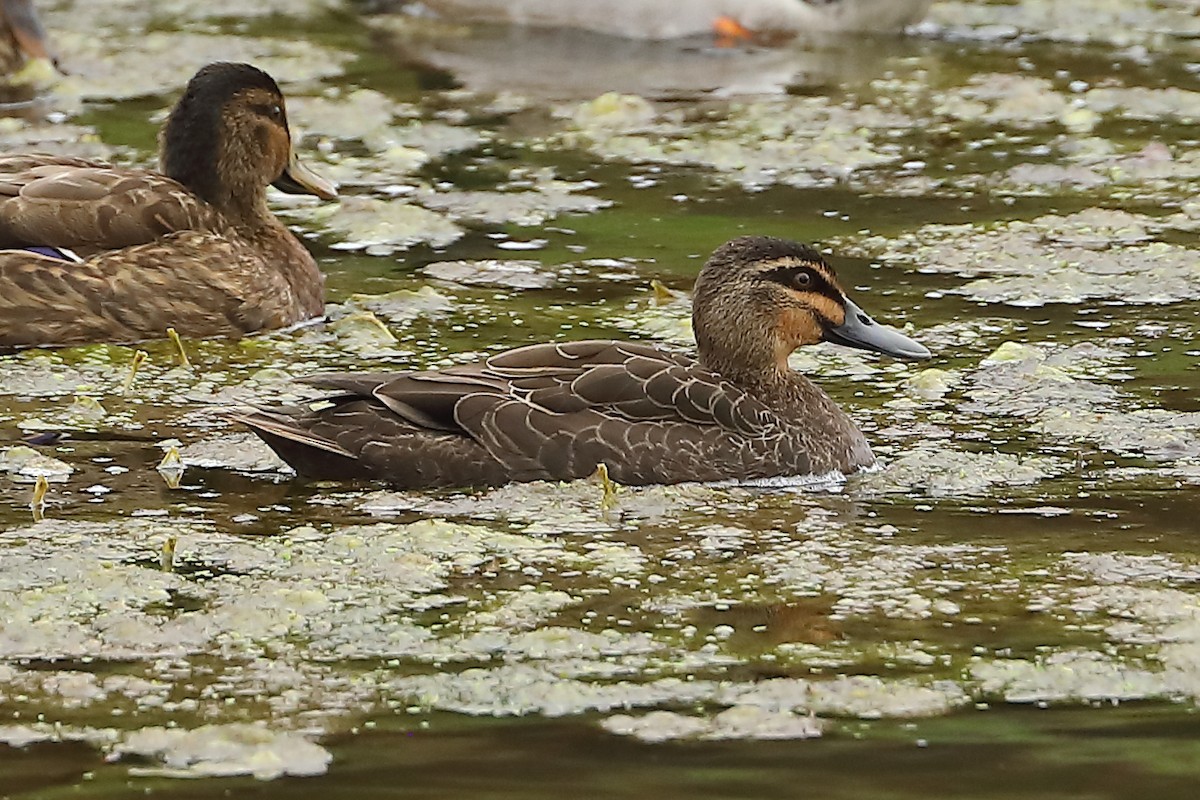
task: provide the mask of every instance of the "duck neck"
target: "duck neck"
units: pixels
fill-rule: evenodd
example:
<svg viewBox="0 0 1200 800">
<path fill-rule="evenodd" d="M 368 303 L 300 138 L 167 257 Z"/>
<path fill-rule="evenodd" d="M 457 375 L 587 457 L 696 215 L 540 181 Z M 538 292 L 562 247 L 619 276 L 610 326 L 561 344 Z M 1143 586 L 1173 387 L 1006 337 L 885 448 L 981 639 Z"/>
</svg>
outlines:
<svg viewBox="0 0 1200 800">
<path fill-rule="evenodd" d="M 865 438 L 852 419 L 818 385 L 788 366 L 787 358 L 791 350 L 782 345 L 776 349 L 750 347 L 749 342 L 765 340 L 748 338 L 727 341 L 728 347 L 719 347 L 702 336 L 698 338 L 700 364 L 741 389 L 774 411 L 783 429 L 802 442 L 810 460 L 809 467 L 816 475 L 836 470 L 846 473 L 873 463 L 875 458 Z"/>
<path fill-rule="evenodd" d="M 758 363 L 733 362 L 701 353 L 700 364 L 772 406 L 783 407 L 802 406 L 825 394 L 811 380 L 787 366 L 786 362 L 781 364 L 767 358 Z"/>
<path fill-rule="evenodd" d="M 279 223 L 267 204 L 265 191 L 260 187 L 221 187 L 220 191 L 209 202 L 220 211 L 233 226 L 246 232 L 256 232 L 280 227 Z"/>
<path fill-rule="evenodd" d="M 218 199 L 215 203 L 225 214 L 235 220 L 239 226 L 246 228 L 272 228 L 280 226 L 267 204 L 267 191 L 261 172 L 261 165 L 255 163 L 255 158 L 245 148 L 222 146 L 218 152 L 215 165 L 217 178 L 215 188 Z"/>
<path fill-rule="evenodd" d="M 693 329 L 696 335 L 698 359 L 701 365 L 740 387 L 770 396 L 794 384 L 797 379 L 805 380 L 788 367 L 787 359 L 791 351 L 778 338 L 773 319 L 768 316 L 742 311 L 736 308 L 720 307 L 710 308 L 712 299 L 698 292 L 693 312 Z M 736 331 L 729 323 L 730 319 L 737 320 Z"/>
<path fill-rule="evenodd" d="M 256 229 L 275 227 L 279 224 L 270 210 L 266 198 L 266 189 L 259 174 L 261 170 L 249 160 L 249 156 L 239 150 L 214 146 L 208 143 L 197 151 L 189 150 L 168 138 L 164 138 L 160 161 L 163 173 L 181 184 L 221 213 L 230 225 L 239 229 L 252 231 Z"/>
<path fill-rule="evenodd" d="M 172 161 L 163 157 L 164 171 L 210 205 L 219 215 L 218 224 L 233 232 L 236 238 L 250 243 L 258 253 L 268 254 L 272 268 L 280 272 L 291 287 L 295 300 L 304 311 L 302 319 L 319 315 L 324 309 L 324 279 L 312 255 L 291 231 L 284 226 L 268 207 L 265 188 L 246 164 L 237 162 L 233 154 L 225 154 L 211 162 L 211 169 L 200 171 L 177 170 L 177 175 L 168 171 Z M 223 180 L 221 176 L 246 175 L 246 180 Z"/>
<path fill-rule="evenodd" d="M 699 361 L 702 366 L 734 384 L 747 389 L 767 388 L 782 386 L 788 383 L 791 370 L 781 371 L 778 366 L 769 359 L 748 360 L 743 357 L 725 357 L 701 347 L 699 351 Z"/>
</svg>

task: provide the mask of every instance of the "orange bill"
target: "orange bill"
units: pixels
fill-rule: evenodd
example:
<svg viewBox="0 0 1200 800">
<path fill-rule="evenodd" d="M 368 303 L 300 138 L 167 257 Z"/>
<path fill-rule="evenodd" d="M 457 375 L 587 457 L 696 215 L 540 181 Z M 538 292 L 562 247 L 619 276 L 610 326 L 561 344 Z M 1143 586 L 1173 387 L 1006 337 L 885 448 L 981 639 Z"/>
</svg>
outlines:
<svg viewBox="0 0 1200 800">
<path fill-rule="evenodd" d="M 720 16 L 713 22 L 713 31 L 718 46 L 729 47 L 755 40 L 755 33 L 748 29 L 735 19 L 728 16 Z"/>
</svg>

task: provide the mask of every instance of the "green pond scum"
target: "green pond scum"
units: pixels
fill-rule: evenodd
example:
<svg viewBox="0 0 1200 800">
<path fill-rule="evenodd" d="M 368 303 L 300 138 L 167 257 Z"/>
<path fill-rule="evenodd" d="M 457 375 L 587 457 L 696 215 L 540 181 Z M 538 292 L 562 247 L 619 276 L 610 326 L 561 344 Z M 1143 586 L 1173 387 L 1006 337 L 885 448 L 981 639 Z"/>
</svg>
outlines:
<svg viewBox="0 0 1200 800">
<path fill-rule="evenodd" d="M 144 797 L 667 798 L 1194 798 L 1200 779 L 1200 155 L 1200 19 L 1191 0 L 945 0 L 905 37 L 839 38 L 769 48 L 612 41 L 592 34 L 457 25 L 344 0 L 40 2 L 36 3 L 66 74 L 48 75 L 33 113 L 0 119 L 0 147 L 150 165 L 164 112 L 198 66 L 213 60 L 252 61 L 279 79 L 301 157 L 342 186 L 336 204 L 272 193 L 273 208 L 307 243 L 328 278 L 328 320 L 237 340 L 163 339 L 0 354 L 0 799 Z M 376 485 L 302 482 L 258 440 L 220 416 L 234 406 L 313 403 L 319 392 L 295 379 L 324 370 L 399 370 L 451 366 L 534 341 L 614 337 L 692 345 L 688 290 L 705 257 L 721 241 L 751 233 L 817 242 L 863 307 L 933 349 L 933 361 L 909 364 L 822 344 L 792 357 L 864 430 L 881 462 L 865 474 L 751 484 L 615 487 L 604 473 L 572 484 L 528 483 L 480 491 L 407 492 Z"/>
</svg>

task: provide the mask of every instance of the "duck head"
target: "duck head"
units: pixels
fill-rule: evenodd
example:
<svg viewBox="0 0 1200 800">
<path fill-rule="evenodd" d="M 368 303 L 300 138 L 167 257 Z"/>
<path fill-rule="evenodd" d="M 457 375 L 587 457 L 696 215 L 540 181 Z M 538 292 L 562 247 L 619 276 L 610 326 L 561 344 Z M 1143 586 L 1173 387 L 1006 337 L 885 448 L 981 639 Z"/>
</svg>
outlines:
<svg viewBox="0 0 1200 800">
<path fill-rule="evenodd" d="M 787 359 L 799 346 L 826 341 L 906 359 L 930 358 L 930 350 L 895 329 L 879 324 L 845 295 L 830 264 L 811 246 L 773 237 L 750 236 L 734 239 L 715 250 L 696 280 L 692 318 L 701 362 L 725 376 L 751 378 L 788 370 Z"/>
<path fill-rule="evenodd" d="M 183 94 L 171 112 L 160 134 L 160 159 L 162 171 L 210 203 L 224 210 L 247 212 L 264 208 L 266 186 L 273 185 L 285 192 L 311 194 L 326 200 L 336 197 L 336 187 L 301 164 L 293 149 L 284 98 L 276 82 L 266 72 L 244 63 L 214 63 L 201 68 L 189 82 Z"/>
</svg>

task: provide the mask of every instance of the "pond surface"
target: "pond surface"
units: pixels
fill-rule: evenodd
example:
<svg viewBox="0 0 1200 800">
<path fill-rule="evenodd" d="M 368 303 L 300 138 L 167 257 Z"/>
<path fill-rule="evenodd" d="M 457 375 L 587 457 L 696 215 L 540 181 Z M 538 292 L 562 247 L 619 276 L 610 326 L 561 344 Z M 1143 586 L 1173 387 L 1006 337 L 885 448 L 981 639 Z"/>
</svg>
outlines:
<svg viewBox="0 0 1200 800">
<path fill-rule="evenodd" d="M 330 322 L 236 341 L 186 341 L 190 370 L 167 342 L 144 342 L 148 360 L 131 378 L 135 347 L 95 346 L 0 356 L 0 741 L 0 797 L 556 797 L 582 788 L 589 797 L 1193 797 L 1200 772 L 1200 375 L 1198 371 L 1200 18 L 1192 1 L 1031 0 L 1018 4 L 944 2 L 910 38 L 832 41 L 773 50 L 717 50 L 707 42 L 632 45 L 583 34 L 474 29 L 350 12 L 331 0 L 151 3 L 42 3 L 68 74 L 51 89 L 51 120 L 3 122 L 2 145 L 149 163 L 162 113 L 194 69 L 210 59 L 254 59 L 281 80 L 306 160 L 344 186 L 339 204 L 274 197 L 328 273 Z M 295 481 L 264 447 L 220 419 L 220 408 L 309 397 L 292 379 L 324 369 L 400 369 L 457 363 L 525 342 L 615 336 L 689 344 L 687 289 L 709 251 L 743 232 L 819 242 L 856 300 L 878 319 L 905 328 L 937 353 L 932 363 L 900 364 L 822 344 L 793 359 L 857 419 L 882 460 L 875 472 L 809 485 L 621 488 L 612 504 L 593 481 L 435 494 Z M 50 481 L 39 521 L 29 508 L 38 474 Z"/>
</svg>

